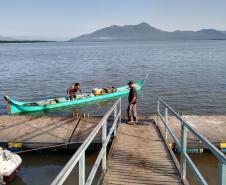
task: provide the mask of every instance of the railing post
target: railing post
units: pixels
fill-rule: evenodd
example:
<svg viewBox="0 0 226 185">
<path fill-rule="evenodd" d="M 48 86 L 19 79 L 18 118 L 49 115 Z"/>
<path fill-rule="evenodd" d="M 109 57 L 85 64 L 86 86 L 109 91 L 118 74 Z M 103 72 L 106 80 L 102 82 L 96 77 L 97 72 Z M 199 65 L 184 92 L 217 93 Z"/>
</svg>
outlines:
<svg viewBox="0 0 226 185">
<path fill-rule="evenodd" d="M 220 174 L 219 179 L 219 180 L 218 184 L 221 185 L 225 185 L 226 183 L 226 164 L 224 164 L 224 163 L 220 161 L 220 171 L 219 176 Z"/>
<path fill-rule="evenodd" d="M 116 120 L 117 114 L 117 104 L 114 110 L 114 123 Z M 116 125 L 114 129 L 114 136 L 116 136 L 117 122 L 116 123 Z"/>
<path fill-rule="evenodd" d="M 168 109 L 169 108 L 165 107 L 165 139 L 167 143 L 167 129 L 166 125 L 168 125 Z"/>
<path fill-rule="evenodd" d="M 181 177 L 182 179 L 186 179 L 186 160 L 185 155 L 187 148 L 187 129 L 183 121 L 180 123 L 182 124 L 181 131 L 181 153 L 180 157 L 181 163 L 180 168 L 181 166 Z"/>
<path fill-rule="evenodd" d="M 157 123 L 156 123 L 158 126 L 159 122 L 159 113 L 160 109 L 159 111 L 160 107 L 160 102 L 158 101 L 160 101 L 158 97 L 157 102 Z"/>
<path fill-rule="evenodd" d="M 102 130 L 102 147 L 104 147 L 104 151 L 102 159 L 102 172 L 105 173 L 106 169 L 106 165 L 107 151 L 106 152 L 107 146 L 104 146 L 106 140 L 107 132 L 107 119 L 103 125 Z"/>
<path fill-rule="evenodd" d="M 79 160 L 79 185 L 85 185 L 85 152 L 82 153 L 84 154 L 82 154 L 80 159 Z"/>
<path fill-rule="evenodd" d="M 122 110 L 121 106 L 122 102 L 121 104 L 122 100 L 120 97 L 119 108 L 120 115 L 119 118 L 119 124 L 121 124 L 121 118 Z"/>
</svg>

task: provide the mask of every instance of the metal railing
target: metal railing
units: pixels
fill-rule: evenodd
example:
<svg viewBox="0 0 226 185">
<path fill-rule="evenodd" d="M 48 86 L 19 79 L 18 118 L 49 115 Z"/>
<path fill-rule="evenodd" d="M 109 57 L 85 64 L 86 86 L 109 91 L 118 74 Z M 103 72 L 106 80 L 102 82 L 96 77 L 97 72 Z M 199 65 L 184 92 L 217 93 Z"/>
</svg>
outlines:
<svg viewBox="0 0 226 185">
<path fill-rule="evenodd" d="M 59 185 L 63 184 L 74 168 L 79 161 L 79 185 L 90 185 L 92 182 L 99 166 L 101 161 L 102 161 L 102 173 L 105 173 L 106 169 L 107 153 L 107 146 L 111 138 L 112 134 L 116 135 L 117 123 L 122 121 L 121 120 L 121 99 L 120 97 L 108 111 L 97 125 L 87 138 L 68 162 L 53 181 L 52 181 L 51 185 Z M 85 152 L 95 137 L 102 128 L 102 147 L 99 153 L 91 171 L 86 181 L 85 176 Z M 109 131 L 107 136 L 107 121 L 109 117 L 113 112 L 114 114 L 114 120 Z"/>
<path fill-rule="evenodd" d="M 203 136 L 186 121 L 180 116 L 169 106 L 161 99 L 159 97 L 157 106 L 158 116 L 162 121 L 164 125 L 165 139 L 167 143 L 167 133 L 169 132 L 172 137 L 174 140 L 181 153 L 180 154 L 180 174 L 182 179 L 186 181 L 186 164 L 188 163 L 189 167 L 190 167 L 192 172 L 196 177 L 199 183 L 200 184 L 207 185 L 206 181 L 200 172 L 187 153 L 187 132 L 189 131 L 195 136 L 213 153 L 216 158 L 218 158 L 220 164 L 218 184 L 221 185 L 226 185 L 226 156 L 219 150 L 207 139 Z M 173 131 L 169 126 L 168 117 L 168 112 L 170 112 L 181 124 L 181 135 L 180 142 Z M 163 116 L 160 112 L 160 107 L 162 104 L 165 111 L 165 115 Z"/>
</svg>

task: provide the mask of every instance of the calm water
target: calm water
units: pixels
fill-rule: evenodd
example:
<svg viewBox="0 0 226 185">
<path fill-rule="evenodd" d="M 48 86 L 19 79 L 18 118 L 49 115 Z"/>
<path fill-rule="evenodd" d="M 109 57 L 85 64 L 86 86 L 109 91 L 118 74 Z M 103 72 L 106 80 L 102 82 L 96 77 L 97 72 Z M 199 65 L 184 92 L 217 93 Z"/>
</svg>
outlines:
<svg viewBox="0 0 226 185">
<path fill-rule="evenodd" d="M 48 152 L 37 152 L 29 153 L 21 155 L 23 159 L 23 165 L 18 175 L 10 184 L 11 185 L 49 185 L 52 181 L 57 175 L 70 158 L 73 154 L 73 152 L 72 151 L 64 152 L 58 152 L 60 151 L 52 153 Z M 87 178 L 89 174 L 96 159 L 97 155 L 98 154 L 92 153 L 86 153 L 86 176 Z M 69 176 L 64 185 L 79 184 L 79 181 L 78 164 Z M 94 180 L 95 184 L 98 180 L 97 176 Z M 98 168 L 97 174 L 101 174 L 100 170 Z"/>
<path fill-rule="evenodd" d="M 41 99 L 44 97 L 52 97 L 64 95 L 67 88 L 71 83 L 77 81 L 81 83 L 84 90 L 88 92 L 94 87 L 103 87 L 111 85 L 116 86 L 125 84 L 130 80 L 139 80 L 144 78 L 145 74 L 149 73 L 149 77 L 143 89 L 143 94 L 140 98 L 139 109 L 143 114 L 156 111 L 156 98 L 161 95 L 171 105 L 179 111 L 197 114 L 220 114 L 226 112 L 226 99 L 224 98 L 226 94 L 226 41 L 188 41 L 184 42 L 147 42 L 135 43 L 131 42 L 123 43 L 116 42 L 110 43 L 47 43 L 25 44 L 0 44 L 0 97 L 7 93 L 17 100 L 26 100 Z M 0 100 L 0 113 L 5 114 L 5 104 L 2 98 Z"/>
<path fill-rule="evenodd" d="M 187 41 L 185 42 L 141 42 L 137 43 L 133 42 L 89 43 L 63 43 L 65 42 L 51 43 L 19 44 L 0 44 L 0 97 L 7 94 L 18 100 L 36 100 L 45 97 L 56 97 L 64 95 L 67 88 L 73 82 L 80 82 L 84 91 L 90 92 L 91 89 L 95 87 L 116 86 L 125 84 L 130 80 L 141 80 L 148 72 L 149 76 L 139 98 L 139 107 L 138 111 L 142 114 L 154 113 L 156 110 L 156 100 L 158 96 L 162 96 L 171 105 L 178 111 L 182 111 L 188 114 L 226 114 L 226 41 Z M 32 154 L 23 155 L 24 165 L 19 177 L 12 183 L 17 185 L 32 184 L 48 184 L 66 162 L 70 158 L 71 154 L 58 154 L 54 153 L 42 154 Z M 69 114 L 74 110 L 82 112 L 90 112 L 94 114 L 103 114 L 103 110 L 111 104 L 107 102 L 74 108 L 69 108 L 52 112 L 51 114 Z M 214 173 L 217 164 L 215 160 L 210 154 L 203 154 L 202 160 L 197 160 L 202 169 L 210 168 L 210 171 L 203 170 L 206 175 Z M 0 114 L 6 114 L 4 99 L 0 98 Z M 93 155 L 88 155 L 88 161 L 93 162 Z M 199 155 L 194 155 L 194 160 L 199 159 Z M 125 97 L 123 105 L 125 111 L 126 98 Z M 216 181 L 210 183 L 215 185 Z"/>
</svg>

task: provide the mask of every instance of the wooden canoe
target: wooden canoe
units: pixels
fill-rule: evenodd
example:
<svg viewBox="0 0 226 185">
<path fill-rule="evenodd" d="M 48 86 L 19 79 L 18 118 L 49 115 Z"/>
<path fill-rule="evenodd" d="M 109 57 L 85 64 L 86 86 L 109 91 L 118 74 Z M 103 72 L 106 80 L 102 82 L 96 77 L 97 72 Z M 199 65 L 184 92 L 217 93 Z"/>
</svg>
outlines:
<svg viewBox="0 0 226 185">
<path fill-rule="evenodd" d="M 11 114 L 27 112 L 39 111 L 43 111 L 51 109 L 69 106 L 82 104 L 95 101 L 99 101 L 113 98 L 119 96 L 125 95 L 129 93 L 129 89 L 128 86 L 124 86 L 116 88 L 116 92 L 109 93 L 96 96 L 92 95 L 93 94 L 77 95 L 77 99 L 73 100 L 68 100 L 68 97 L 64 97 L 52 99 L 30 102 L 21 102 L 14 100 L 8 96 L 4 97 L 6 102 L 7 110 L 8 113 Z M 135 83 L 136 91 L 140 91 L 145 80 L 145 79 Z"/>
</svg>

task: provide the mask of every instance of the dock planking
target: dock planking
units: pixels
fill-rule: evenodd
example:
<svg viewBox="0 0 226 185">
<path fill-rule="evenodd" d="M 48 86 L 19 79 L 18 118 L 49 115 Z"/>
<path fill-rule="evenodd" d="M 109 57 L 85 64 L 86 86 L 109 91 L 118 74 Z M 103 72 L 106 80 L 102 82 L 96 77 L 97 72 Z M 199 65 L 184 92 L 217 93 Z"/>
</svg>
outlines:
<svg viewBox="0 0 226 185">
<path fill-rule="evenodd" d="M 79 145 L 74 145 L 75 149 L 83 142 L 100 120 L 100 117 L 91 117 L 89 118 L 85 117 L 79 118 L 75 117 L 49 116 L 24 116 L 22 115 L 18 116 L 14 116 L 2 115 L 0 118 L 0 146 L 7 146 L 9 142 L 18 143 L 22 143 L 23 148 L 34 148 L 53 145 L 58 144 L 62 144 L 70 142 L 74 142 Z M 95 140 L 96 143 L 102 139 L 98 137 Z M 73 145 L 69 147 L 73 148 Z"/>
<path fill-rule="evenodd" d="M 109 159 L 108 164 L 107 170 L 103 179 L 103 185 L 121 185 L 132 184 L 136 185 L 141 184 L 157 184 L 161 185 L 174 184 L 183 184 L 180 178 L 178 169 L 175 164 L 173 158 L 164 142 L 163 138 L 160 134 L 156 124 L 150 121 L 146 121 L 141 125 L 136 125 L 120 124 L 117 131 L 117 135 L 113 143 Z"/>
<path fill-rule="evenodd" d="M 205 137 L 213 144 L 217 147 L 219 148 L 220 147 L 220 143 L 226 143 L 226 115 L 183 115 L 183 118 L 195 129 L 201 134 Z M 169 126 L 173 131 L 176 135 L 178 139 L 180 139 L 181 133 L 181 125 L 178 120 L 174 117 L 170 115 L 168 120 L 169 120 L 168 124 Z M 202 144 L 192 133 L 188 132 L 188 148 L 195 149 L 206 149 L 205 145 Z M 174 142 L 169 133 L 168 135 L 168 143 L 169 143 L 173 144 Z M 159 125 L 160 129 L 164 132 L 164 128 L 162 123 L 160 119 L 159 120 Z M 157 122 L 157 117 L 153 115 L 153 117 Z"/>
<path fill-rule="evenodd" d="M 70 142 L 77 142 L 77 144 L 69 146 L 72 148 L 76 148 L 83 142 L 99 121 L 102 118 L 97 116 L 88 118 L 86 117 L 82 117 L 81 121 L 78 123 L 79 118 L 75 117 L 49 116 L 35 116 L 21 115 L 17 116 L 1 115 L 0 118 L 0 146 L 7 146 L 9 142 L 15 142 L 22 143 L 24 148 L 35 148 L 44 146 L 48 146 L 54 144 L 60 144 L 67 143 L 70 138 Z M 184 119 L 194 128 L 198 131 L 219 149 L 220 143 L 226 143 L 226 115 L 183 115 Z M 206 149 L 199 140 L 190 133 L 188 133 L 188 148 L 201 149 Z M 175 133 L 178 139 L 180 139 L 180 132 L 181 126 L 179 122 L 173 116 L 169 116 L 169 125 Z M 157 123 L 157 116 L 155 115 L 145 116 L 140 116 L 141 119 L 154 119 Z M 93 141 L 97 144 L 101 142 L 101 135 L 99 134 L 97 138 Z M 175 143 L 168 133 L 168 143 L 173 144 Z M 159 127 L 164 134 L 164 128 L 159 118 Z M 76 125 L 78 124 L 73 134 L 72 133 Z"/>
</svg>

